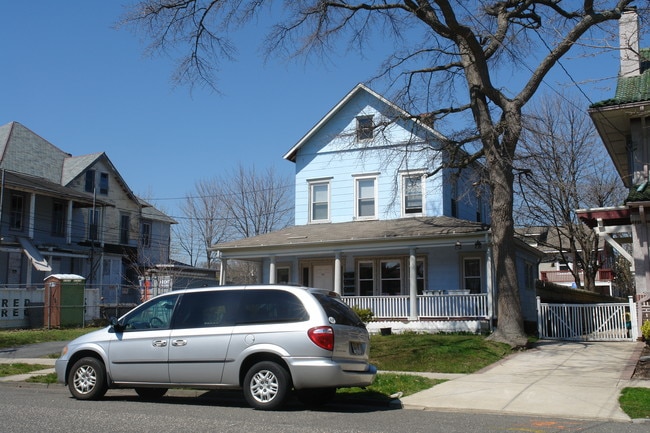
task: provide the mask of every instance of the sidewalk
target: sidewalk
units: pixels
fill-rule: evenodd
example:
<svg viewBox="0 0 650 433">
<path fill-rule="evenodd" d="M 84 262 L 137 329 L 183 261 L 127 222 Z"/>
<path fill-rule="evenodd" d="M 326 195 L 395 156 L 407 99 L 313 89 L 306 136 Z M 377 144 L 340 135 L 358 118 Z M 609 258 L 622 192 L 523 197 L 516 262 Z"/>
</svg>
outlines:
<svg viewBox="0 0 650 433">
<path fill-rule="evenodd" d="M 568 418 L 630 421 L 629 417 L 621 411 L 618 401 L 621 390 L 626 387 L 650 387 L 650 381 L 630 380 L 644 343 L 608 342 L 557 342 L 545 341 L 537 344 L 535 348 L 515 354 L 479 372 L 454 379 L 413 395 L 401 398 L 404 409 L 466 410 L 527 415 L 554 416 Z"/>
<path fill-rule="evenodd" d="M 20 363 L 31 364 L 51 365 L 51 368 L 30 372 L 31 373 L 10 376 L 0 377 L 0 382 L 20 382 L 24 381 L 30 377 L 37 375 L 43 375 L 56 372 L 53 367 L 56 360 L 53 358 L 47 358 L 46 356 L 60 352 L 67 342 L 51 342 L 28 345 L 9 349 L 0 349 L 0 364 Z"/>
</svg>

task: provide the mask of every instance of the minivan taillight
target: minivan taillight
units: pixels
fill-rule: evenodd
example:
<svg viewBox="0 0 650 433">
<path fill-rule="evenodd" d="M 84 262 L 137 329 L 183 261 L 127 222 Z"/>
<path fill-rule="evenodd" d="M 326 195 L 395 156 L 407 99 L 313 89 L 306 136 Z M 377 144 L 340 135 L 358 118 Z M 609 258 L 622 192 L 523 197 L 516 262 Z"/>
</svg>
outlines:
<svg viewBox="0 0 650 433">
<path fill-rule="evenodd" d="M 328 326 L 323 326 L 319 327 L 315 327 L 308 330 L 308 335 L 312 342 L 321 348 L 327 350 L 332 351 L 334 347 L 334 332 L 332 327 Z"/>
</svg>

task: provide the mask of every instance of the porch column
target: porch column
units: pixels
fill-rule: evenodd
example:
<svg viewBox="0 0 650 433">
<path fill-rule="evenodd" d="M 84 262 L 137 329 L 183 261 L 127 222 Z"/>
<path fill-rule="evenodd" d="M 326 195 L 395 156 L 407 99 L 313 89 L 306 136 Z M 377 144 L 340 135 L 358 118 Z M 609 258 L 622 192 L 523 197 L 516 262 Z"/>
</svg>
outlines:
<svg viewBox="0 0 650 433">
<path fill-rule="evenodd" d="M 337 251 L 335 254 L 334 271 L 334 290 L 337 294 L 342 295 L 342 289 L 341 266 L 341 253 Z"/>
<path fill-rule="evenodd" d="M 492 248 L 491 243 L 488 242 L 487 235 L 485 245 L 487 246 L 485 256 L 485 267 L 487 300 L 488 318 L 489 325 L 491 330 L 493 326 L 494 312 L 494 289 L 495 285 L 494 282 L 494 278 L 492 270 L 493 266 L 492 259 Z"/>
<path fill-rule="evenodd" d="M 270 257 L 269 270 L 269 284 L 275 284 L 276 282 L 276 259 L 275 255 Z"/>
<path fill-rule="evenodd" d="M 219 283 L 221 286 L 226 285 L 226 275 L 227 263 L 227 259 L 222 258 L 221 260 L 220 267 L 220 274 Z"/>
<path fill-rule="evenodd" d="M 409 253 L 409 275 L 410 279 L 409 284 L 409 301 L 410 305 L 409 312 L 409 320 L 417 320 L 418 316 L 417 301 L 417 271 L 416 248 L 410 248 Z"/>
</svg>

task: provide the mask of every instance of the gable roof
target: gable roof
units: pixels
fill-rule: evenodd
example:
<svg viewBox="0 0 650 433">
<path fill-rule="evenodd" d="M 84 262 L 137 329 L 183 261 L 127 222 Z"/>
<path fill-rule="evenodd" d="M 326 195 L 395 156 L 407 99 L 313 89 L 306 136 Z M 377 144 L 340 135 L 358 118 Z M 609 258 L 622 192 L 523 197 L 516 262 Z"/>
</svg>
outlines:
<svg viewBox="0 0 650 433">
<path fill-rule="evenodd" d="M 361 92 L 365 92 L 381 102 L 393 110 L 397 117 L 405 119 L 409 119 L 413 122 L 420 128 L 441 140 L 447 140 L 442 134 L 418 120 L 412 115 L 363 84 L 359 83 L 342 99 L 313 127 L 282 157 L 292 162 L 295 162 L 296 155 L 299 149 L 310 139 L 340 111 L 347 104 Z"/>
<path fill-rule="evenodd" d="M 67 185 L 82 173 L 98 159 L 104 153 L 100 152 L 96 153 L 80 156 L 66 158 L 64 162 L 61 180 L 62 185 Z"/>
<path fill-rule="evenodd" d="M 67 185 L 81 175 L 99 160 L 103 160 L 117 180 L 120 185 L 127 195 L 137 202 L 139 202 L 139 200 L 133 191 L 132 191 L 119 172 L 104 152 L 95 153 L 81 156 L 67 158 L 64 162 L 62 177 L 62 184 Z"/>
</svg>

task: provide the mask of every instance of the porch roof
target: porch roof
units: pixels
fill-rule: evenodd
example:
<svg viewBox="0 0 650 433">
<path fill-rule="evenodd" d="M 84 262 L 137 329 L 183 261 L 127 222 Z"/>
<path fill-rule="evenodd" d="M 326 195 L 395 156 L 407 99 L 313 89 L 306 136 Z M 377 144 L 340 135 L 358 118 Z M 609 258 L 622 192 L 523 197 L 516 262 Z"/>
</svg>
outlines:
<svg viewBox="0 0 650 433">
<path fill-rule="evenodd" d="M 223 258 L 251 258 L 269 254 L 295 254 L 300 252 L 351 251 L 369 248 L 375 250 L 394 248 L 416 247 L 426 245 L 452 245 L 469 237 L 484 241 L 483 237 L 489 233 L 489 225 L 447 217 L 433 217 L 407 218 L 391 220 L 362 221 L 294 226 L 270 233 L 214 245 L 211 249 L 218 251 Z"/>
</svg>

